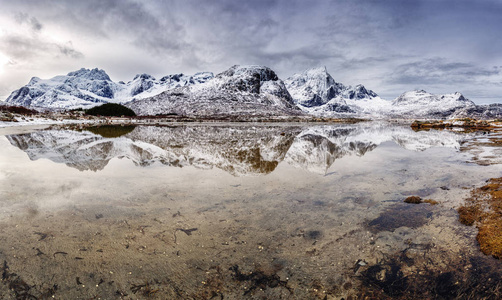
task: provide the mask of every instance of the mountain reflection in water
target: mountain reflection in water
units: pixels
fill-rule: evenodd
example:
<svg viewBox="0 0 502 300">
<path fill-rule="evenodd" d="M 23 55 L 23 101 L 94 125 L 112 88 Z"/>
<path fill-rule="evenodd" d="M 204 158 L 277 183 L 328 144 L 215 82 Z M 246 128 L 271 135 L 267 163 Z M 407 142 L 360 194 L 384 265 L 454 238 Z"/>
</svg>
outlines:
<svg viewBox="0 0 502 300">
<path fill-rule="evenodd" d="M 406 299 L 499 298 L 502 262 L 481 252 L 476 240 L 478 229 L 460 224 L 457 210 L 470 195 L 471 186 L 484 186 L 487 179 L 500 176 L 502 167 L 498 158 L 502 139 L 501 132 L 462 133 L 435 130 L 415 132 L 408 127 L 385 122 L 365 122 L 356 124 L 191 124 L 186 126 L 88 127 L 77 125 L 35 131 L 31 128 L 13 128 L 6 131 L 19 133 L 0 137 L 0 268 L 4 278 L 0 287 L 0 299 L 33 298 L 90 299 L 141 298 L 164 299 Z M 422 197 L 425 203 L 413 204 L 402 202 L 410 196 Z"/>
<path fill-rule="evenodd" d="M 90 127 L 85 130 L 55 129 L 44 130 L 30 133 L 6 136 L 11 144 L 26 152 L 31 160 L 45 158 L 57 163 L 62 163 L 82 171 L 89 170 L 96 171 L 103 170 L 112 158 L 126 158 L 139 166 L 148 166 L 156 162 L 175 167 L 191 166 L 202 169 L 219 168 L 235 176 L 258 175 L 271 173 L 283 161 L 295 167 L 319 174 L 326 174 L 336 160 L 348 155 L 362 156 L 373 150 L 384 142 L 391 141 L 406 149 L 414 151 L 422 151 L 431 147 L 442 147 L 459 148 L 461 143 L 465 138 L 465 134 L 446 131 L 416 132 L 407 127 L 371 122 L 356 124 L 305 126 L 262 126 L 242 125 L 238 126 L 226 125 L 218 126 L 200 125 L 165 127 L 147 126 L 127 127 L 115 126 Z"/>
</svg>

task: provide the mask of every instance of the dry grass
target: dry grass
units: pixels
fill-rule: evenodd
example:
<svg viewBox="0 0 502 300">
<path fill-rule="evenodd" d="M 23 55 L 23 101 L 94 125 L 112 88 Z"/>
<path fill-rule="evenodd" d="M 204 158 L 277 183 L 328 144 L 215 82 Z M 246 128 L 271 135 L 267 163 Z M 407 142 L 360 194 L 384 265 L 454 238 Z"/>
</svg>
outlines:
<svg viewBox="0 0 502 300">
<path fill-rule="evenodd" d="M 439 204 L 439 202 L 435 200 L 431 199 L 426 199 L 422 201 L 425 203 L 429 203 L 431 205 L 435 205 Z"/>
<path fill-rule="evenodd" d="M 487 255 L 491 255 L 497 258 L 502 258 L 502 178 L 491 178 L 486 185 L 471 191 L 471 196 L 466 201 L 464 205 L 458 208 L 459 219 L 460 223 L 470 226 L 475 224 L 479 231 L 477 236 L 477 240 L 483 253 Z"/>
</svg>

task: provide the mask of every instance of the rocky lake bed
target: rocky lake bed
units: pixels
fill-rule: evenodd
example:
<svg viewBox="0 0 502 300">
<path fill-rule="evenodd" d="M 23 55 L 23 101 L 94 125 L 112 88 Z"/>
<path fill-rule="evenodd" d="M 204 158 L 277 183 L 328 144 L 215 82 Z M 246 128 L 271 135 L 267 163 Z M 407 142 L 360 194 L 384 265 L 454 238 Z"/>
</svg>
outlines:
<svg viewBox="0 0 502 300">
<path fill-rule="evenodd" d="M 477 239 L 479 226 L 468 226 L 459 221 L 459 207 L 472 205 L 473 192 L 487 185 L 487 179 L 502 177 L 499 157 L 499 133 L 497 128 L 482 131 L 442 130 L 414 131 L 410 126 L 384 122 L 362 122 L 353 124 L 246 123 L 190 124 L 172 124 L 168 126 L 102 126 L 67 125 L 0 128 L 0 259 L 2 276 L 0 299 L 166 299 L 332 299 L 397 298 L 401 299 L 500 298 L 501 263 L 496 257 L 482 253 Z M 411 197 L 421 197 L 415 204 L 405 200 Z M 472 224 L 484 224 L 478 217 Z"/>
</svg>

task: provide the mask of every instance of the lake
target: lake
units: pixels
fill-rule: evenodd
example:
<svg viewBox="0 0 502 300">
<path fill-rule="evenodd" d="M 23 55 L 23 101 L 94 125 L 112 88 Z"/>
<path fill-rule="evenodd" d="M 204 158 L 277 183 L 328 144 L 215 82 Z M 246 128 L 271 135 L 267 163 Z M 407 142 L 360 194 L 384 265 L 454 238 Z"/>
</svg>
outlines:
<svg viewBox="0 0 502 300">
<path fill-rule="evenodd" d="M 81 125 L 35 128 L 25 127 L 0 129 L 0 260 L 2 267 L 1 299 L 139 299 L 357 299 L 361 297 L 380 298 L 499 298 L 502 267 L 499 260 L 481 253 L 476 241 L 477 228 L 461 225 L 456 210 L 469 195 L 471 188 L 482 186 L 487 179 L 502 176 L 501 147 L 490 142 L 498 132 L 414 131 L 408 126 L 383 122 L 365 122 L 356 124 L 303 125 L 299 124 L 199 124 L 168 126 L 117 126 L 85 127 Z M 409 195 L 437 201 L 437 205 L 403 203 Z"/>
</svg>

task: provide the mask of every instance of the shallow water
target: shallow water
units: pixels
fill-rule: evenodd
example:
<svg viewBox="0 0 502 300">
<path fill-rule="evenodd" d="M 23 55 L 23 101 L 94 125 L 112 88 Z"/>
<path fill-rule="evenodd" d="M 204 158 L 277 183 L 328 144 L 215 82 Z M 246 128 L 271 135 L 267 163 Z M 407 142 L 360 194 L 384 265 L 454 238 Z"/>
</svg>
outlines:
<svg viewBox="0 0 502 300">
<path fill-rule="evenodd" d="M 488 178 L 501 176 L 502 167 L 493 155 L 477 156 L 488 151 L 481 141 L 495 134 L 428 131 L 415 132 L 405 126 L 372 122 L 349 125 L 299 126 L 295 124 L 266 125 L 232 124 L 150 127 L 51 128 L 42 130 L 4 129 L 0 144 L 0 262 L 4 262 L 0 299 L 17 299 L 30 295 L 41 299 L 53 296 L 58 299 L 168 298 L 223 299 L 259 298 L 296 299 L 346 299 L 351 297 L 442 298 L 497 297 L 501 266 L 499 261 L 481 254 L 475 241 L 476 229 L 459 224 L 456 209 L 469 194 L 469 188 L 480 185 Z M 411 194 L 438 201 L 439 205 L 402 203 Z"/>
</svg>

